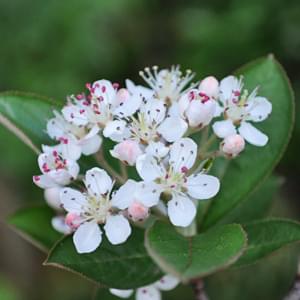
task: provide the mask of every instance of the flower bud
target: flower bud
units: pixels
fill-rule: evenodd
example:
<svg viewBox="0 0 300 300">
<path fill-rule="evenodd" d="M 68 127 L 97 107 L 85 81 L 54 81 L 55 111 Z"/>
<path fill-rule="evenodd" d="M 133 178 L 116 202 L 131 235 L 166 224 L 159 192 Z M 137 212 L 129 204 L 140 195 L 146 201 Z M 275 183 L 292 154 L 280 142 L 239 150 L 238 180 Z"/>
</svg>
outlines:
<svg viewBox="0 0 300 300">
<path fill-rule="evenodd" d="M 211 76 L 209 76 L 205 78 L 200 82 L 199 89 L 200 93 L 204 93 L 203 94 L 208 96 L 209 97 L 217 98 L 219 91 L 219 85 L 218 81 L 215 77 Z"/>
<path fill-rule="evenodd" d="M 142 221 L 146 219 L 148 217 L 149 213 L 149 208 L 145 206 L 142 203 L 135 201 L 129 206 L 128 210 L 128 214 L 130 218 L 134 221 Z"/>
<path fill-rule="evenodd" d="M 245 142 L 243 137 L 241 135 L 237 134 L 232 134 L 234 135 L 227 136 L 223 141 L 221 144 L 221 150 L 227 155 L 231 157 L 234 157 L 238 155 L 243 150 L 245 146 Z"/>
<path fill-rule="evenodd" d="M 52 187 L 54 188 L 49 188 L 44 190 L 44 197 L 48 205 L 52 208 L 56 210 L 62 210 L 61 205 L 60 196 L 60 192 L 62 188 L 60 187 Z"/>
<path fill-rule="evenodd" d="M 57 231 L 63 234 L 67 234 L 71 233 L 72 230 L 71 229 L 65 222 L 65 220 L 63 216 L 56 216 L 52 218 L 51 223 L 53 228 Z"/>
<path fill-rule="evenodd" d="M 135 163 L 138 156 L 142 154 L 142 152 L 139 146 L 138 142 L 137 142 L 133 140 L 126 140 L 116 145 L 110 152 L 113 157 L 117 158 L 126 163 L 129 165 L 133 166 Z"/>
<path fill-rule="evenodd" d="M 68 213 L 65 218 L 65 224 L 70 227 L 70 228 L 74 230 L 78 228 L 79 227 L 81 223 L 81 219 L 80 216 L 75 213 Z"/>
<path fill-rule="evenodd" d="M 119 90 L 118 91 L 116 95 L 117 98 L 119 103 L 121 103 L 129 99 L 130 97 L 129 91 L 127 89 L 123 88 L 122 88 Z"/>
</svg>

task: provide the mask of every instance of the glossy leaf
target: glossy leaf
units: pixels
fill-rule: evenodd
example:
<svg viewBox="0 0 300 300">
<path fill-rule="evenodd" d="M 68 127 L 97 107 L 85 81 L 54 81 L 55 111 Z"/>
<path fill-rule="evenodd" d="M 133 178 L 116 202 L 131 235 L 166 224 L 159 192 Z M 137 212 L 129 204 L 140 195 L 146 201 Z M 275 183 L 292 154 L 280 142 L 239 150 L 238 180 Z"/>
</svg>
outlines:
<svg viewBox="0 0 300 300">
<path fill-rule="evenodd" d="M 161 268 L 164 272 L 173 274 L 185 281 L 195 278 L 205 276 L 215 272 L 228 266 L 235 262 L 243 252 L 247 242 L 245 233 L 239 224 L 235 224 L 219 226 L 201 234 L 191 237 L 184 237 L 175 230 L 173 226 L 160 222 L 156 222 L 153 227 L 149 229 L 146 235 L 146 247 L 150 255 Z"/>
<path fill-rule="evenodd" d="M 78 254 L 75 249 L 71 235 L 58 242 L 50 252 L 45 264 L 48 265 L 62 268 L 78 274 L 101 285 L 121 289 L 128 289 L 146 285 L 155 281 L 162 276 L 161 272 L 148 255 L 144 246 L 144 231 L 140 229 L 134 229 L 132 234 L 125 244 L 117 245 L 111 245 L 105 237 L 99 248 L 94 252 L 87 254 Z"/>
<path fill-rule="evenodd" d="M 54 215 L 53 211 L 47 206 L 37 206 L 35 207 L 30 207 L 22 209 L 18 211 L 8 219 L 8 223 L 18 230 L 16 231 L 21 234 L 24 238 L 28 240 L 34 245 L 46 252 L 47 252 L 62 235 L 52 228 L 51 220 Z"/>
<path fill-rule="evenodd" d="M 46 127 L 46 123 L 53 115 L 52 110 L 59 108 L 59 103 L 45 97 L 33 94 L 21 92 L 5 92 L 0 94 L 0 113 L 6 120 L 1 119 L 0 123 L 19 136 L 23 134 L 23 141 L 27 138 L 26 144 L 36 151 L 36 149 L 40 149 L 40 145 L 44 143 L 48 143 L 50 140 L 45 131 Z"/>
<path fill-rule="evenodd" d="M 266 256 L 278 249 L 291 243 L 294 242 L 300 241 L 300 223 L 291 220 L 279 219 L 269 219 L 250 223 L 242 227 L 247 232 L 248 240 L 248 244 L 246 249 L 244 253 L 236 263 L 235 265 L 239 266 L 256 262 L 257 260 Z"/>
<path fill-rule="evenodd" d="M 205 216 L 202 228 L 207 228 L 217 223 L 241 201 L 247 197 L 271 172 L 280 159 L 289 141 L 293 125 L 294 113 L 294 108 L 293 95 L 287 78 L 282 68 L 272 55 L 253 62 L 240 69 L 236 74 L 243 74 L 245 81 L 245 87 L 251 91 L 259 84 L 259 95 L 266 97 L 272 102 L 273 110 L 269 118 L 263 122 L 254 125 L 265 133 L 270 137 L 267 146 L 259 148 L 248 144 L 245 150 L 240 157 L 231 161 L 222 180 L 221 189 L 217 196 L 213 200 Z"/>
</svg>

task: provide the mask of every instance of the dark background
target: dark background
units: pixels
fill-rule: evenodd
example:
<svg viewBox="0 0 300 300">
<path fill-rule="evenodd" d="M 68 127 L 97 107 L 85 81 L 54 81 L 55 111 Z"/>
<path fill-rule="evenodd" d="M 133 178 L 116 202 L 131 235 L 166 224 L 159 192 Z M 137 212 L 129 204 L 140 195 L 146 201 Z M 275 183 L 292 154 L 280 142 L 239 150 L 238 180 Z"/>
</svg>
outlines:
<svg viewBox="0 0 300 300">
<path fill-rule="evenodd" d="M 21 90 L 34 92 L 63 100 L 67 94 L 83 91 L 85 83 L 104 78 L 114 81 L 120 82 L 129 77 L 141 83 L 137 73 L 143 67 L 155 64 L 164 67 L 179 63 L 184 68 L 189 68 L 197 72 L 198 78 L 212 74 L 219 78 L 227 75 L 242 64 L 258 57 L 273 53 L 286 69 L 295 91 L 296 101 L 300 92 L 300 1 L 260 0 L 243 1 L 239 0 L 182 1 L 176 0 L 152 1 L 130 0 L 76 0 L 70 1 L 0 0 L 0 90 Z M 84 295 L 92 289 L 92 285 L 81 280 L 74 275 L 40 266 L 45 256 L 30 245 L 1 223 L 0 232 L 0 300 L 39 299 L 86 299 Z M 1 221 L 18 208 L 30 203 L 43 201 L 41 191 L 32 185 L 31 176 L 37 172 L 36 157 L 13 136 L 0 127 L 0 215 Z M 276 172 L 284 179 L 280 194 L 280 204 L 285 210 L 292 211 L 295 218 L 299 215 L 298 206 L 300 161 L 299 157 L 300 121 L 296 116 L 296 125 L 291 144 Z M 278 264 L 278 260 L 288 256 L 279 253 L 268 266 Z M 279 280 L 270 283 L 274 287 L 279 284 Z M 258 272 L 250 268 L 248 272 Z M 258 291 L 257 295 L 262 295 L 263 291 Z M 171 299 L 180 299 L 179 295 Z M 227 299 L 239 299 L 232 296 Z"/>
</svg>

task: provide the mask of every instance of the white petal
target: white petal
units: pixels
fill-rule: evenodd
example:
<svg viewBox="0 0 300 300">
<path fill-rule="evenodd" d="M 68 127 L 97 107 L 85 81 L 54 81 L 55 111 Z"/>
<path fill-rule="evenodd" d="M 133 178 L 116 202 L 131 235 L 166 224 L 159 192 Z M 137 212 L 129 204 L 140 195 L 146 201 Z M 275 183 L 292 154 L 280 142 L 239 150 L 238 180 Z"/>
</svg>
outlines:
<svg viewBox="0 0 300 300">
<path fill-rule="evenodd" d="M 179 139 L 183 136 L 186 131 L 188 127 L 187 123 L 182 119 L 178 117 L 168 117 L 161 123 L 157 130 L 163 137 L 166 141 L 171 142 L 173 142 Z"/>
<path fill-rule="evenodd" d="M 123 120 L 114 120 L 116 121 L 112 121 L 108 122 L 103 131 L 103 135 L 106 137 L 107 137 L 116 142 L 120 142 L 129 137 L 130 135 L 130 133 L 127 127 L 126 126 L 126 122 Z"/>
<path fill-rule="evenodd" d="M 127 290 L 113 289 L 109 289 L 110 293 L 118 297 L 123 298 L 128 298 L 133 294 L 133 290 Z"/>
<path fill-rule="evenodd" d="M 168 207 L 168 213 L 170 220 L 173 225 L 182 227 L 186 227 L 190 225 L 194 219 L 196 215 L 196 208 L 194 204 L 189 198 L 182 196 L 176 195 L 167 203 Z"/>
<path fill-rule="evenodd" d="M 76 179 L 79 173 L 80 169 L 79 165 L 76 161 L 68 159 L 66 160 L 67 164 L 67 169 L 68 173 L 71 177 L 70 180 L 75 179 Z"/>
<path fill-rule="evenodd" d="M 88 190 L 89 194 L 93 196 L 98 197 L 101 195 L 105 194 L 111 190 L 112 186 L 112 181 L 110 177 L 107 173 L 107 172 L 102 169 L 95 167 L 97 168 L 93 168 L 86 172 L 85 180 L 85 184 Z"/>
<path fill-rule="evenodd" d="M 214 123 L 212 127 L 215 134 L 220 138 L 224 138 L 230 135 L 232 135 L 236 133 L 236 130 L 234 125 L 232 121 L 230 120 L 226 120 L 222 121 L 218 121 Z"/>
<path fill-rule="evenodd" d="M 65 222 L 65 218 L 62 216 L 56 216 L 51 219 L 51 224 L 54 229 L 59 232 L 63 234 L 67 234 L 71 233 L 71 229 Z"/>
<path fill-rule="evenodd" d="M 62 187 L 55 187 L 51 188 L 45 189 L 44 193 L 44 197 L 46 201 L 49 206 L 56 210 L 61 210 L 62 208 L 61 209 L 60 193 L 62 189 Z"/>
<path fill-rule="evenodd" d="M 196 159 L 197 153 L 197 145 L 192 139 L 188 138 L 183 138 L 173 144 L 170 148 L 170 158 L 169 162 L 173 167 L 175 172 L 181 172 L 183 167 L 190 169 L 194 164 Z"/>
<path fill-rule="evenodd" d="M 58 185 L 53 179 L 46 175 L 40 175 L 36 176 L 33 176 L 33 182 L 38 186 L 41 188 L 45 189 L 57 187 Z"/>
<path fill-rule="evenodd" d="M 102 240 L 102 233 L 97 223 L 95 222 L 87 222 L 81 225 L 80 225 L 76 231 L 73 236 L 73 241 L 76 249 L 78 253 L 90 253 L 96 250 L 97 248 L 100 244 Z"/>
<path fill-rule="evenodd" d="M 139 288 L 137 289 L 136 296 L 136 300 L 161 300 L 161 294 L 159 290 L 153 285 L 150 285 L 145 287 Z"/>
<path fill-rule="evenodd" d="M 165 146 L 165 144 L 161 142 L 155 142 L 151 141 L 145 150 L 146 154 L 159 158 L 163 158 L 164 157 L 168 154 L 169 150 L 169 148 Z"/>
<path fill-rule="evenodd" d="M 92 84 L 92 87 L 94 90 L 93 94 L 97 96 L 98 97 L 103 97 L 103 98 L 105 102 L 110 104 L 114 104 L 116 93 L 116 92 L 111 82 L 107 80 L 102 79 L 97 81 Z"/>
<path fill-rule="evenodd" d="M 189 96 L 191 91 L 198 91 L 194 89 L 191 90 L 187 92 L 184 95 L 183 94 L 179 100 L 178 104 L 178 108 L 181 116 L 183 117 L 185 114 L 186 109 L 189 107 L 190 103 L 190 101 Z"/>
<path fill-rule="evenodd" d="M 76 143 L 72 140 L 69 140 L 69 142 L 65 144 L 66 143 L 62 143 L 61 146 L 61 150 L 63 157 L 73 160 L 77 160 L 80 158 L 81 154 L 81 147 Z"/>
<path fill-rule="evenodd" d="M 253 120 L 251 121 L 259 122 L 265 120 L 270 114 L 272 110 L 272 105 L 266 98 L 262 97 L 255 97 L 253 100 L 251 105 L 249 109 L 250 117 L 249 119 Z"/>
<path fill-rule="evenodd" d="M 109 216 L 106 221 L 104 228 L 107 237 L 111 244 L 115 245 L 123 243 L 127 240 L 131 233 L 131 229 L 130 225 L 128 221 L 124 216 L 120 215 L 115 215 L 117 216 Z"/>
<path fill-rule="evenodd" d="M 166 112 L 166 108 L 164 102 L 160 100 L 154 99 L 153 98 L 149 100 L 148 101 L 143 107 L 142 105 L 141 111 L 144 115 L 148 124 L 151 125 L 154 123 L 157 124 L 161 123 L 164 118 L 165 118 Z"/>
<path fill-rule="evenodd" d="M 47 122 L 47 132 L 49 136 L 53 139 L 57 139 L 56 140 L 65 135 L 66 127 L 66 122 L 61 115 L 56 112 L 55 111 L 56 117 L 51 119 Z"/>
<path fill-rule="evenodd" d="M 161 192 L 162 192 L 162 188 L 157 184 L 153 182 L 146 182 L 148 183 L 141 182 L 138 187 L 136 191 L 135 196 L 136 200 L 140 202 L 147 207 L 151 207 L 157 205 L 159 201 Z"/>
<path fill-rule="evenodd" d="M 127 79 L 125 81 L 126 87 L 131 94 L 137 94 L 141 96 L 141 97 L 145 99 L 149 99 L 149 98 L 153 97 L 154 93 L 154 91 L 150 89 L 140 85 L 135 85 L 131 80 Z"/>
<path fill-rule="evenodd" d="M 170 275 L 165 275 L 159 280 L 155 283 L 155 286 L 159 289 L 163 291 L 168 291 L 173 289 L 178 285 L 180 281 L 175 277 Z"/>
<path fill-rule="evenodd" d="M 114 112 L 113 112 L 115 116 L 118 116 L 122 118 L 131 116 L 137 111 L 141 104 L 142 100 L 142 99 L 138 94 L 134 94 L 130 96 L 125 100 L 120 102 L 118 106 L 115 108 Z M 118 94 L 120 92 L 119 90 Z"/>
<path fill-rule="evenodd" d="M 267 135 L 266 135 L 257 129 L 251 124 L 247 122 L 242 122 L 242 123 L 238 130 L 241 135 L 243 136 L 246 141 L 253 145 L 258 146 L 264 146 L 267 144 L 268 140 L 268 139 Z"/>
<path fill-rule="evenodd" d="M 102 143 L 102 139 L 99 135 L 95 135 L 94 137 L 81 141 L 80 146 L 81 144 L 82 153 L 87 156 L 96 153 L 100 148 Z"/>
<path fill-rule="evenodd" d="M 116 207 L 123 210 L 124 209 L 128 208 L 130 205 L 134 200 L 134 196 L 136 191 L 138 187 L 138 183 L 136 181 L 129 179 L 129 181 L 128 179 L 124 185 L 123 185 L 113 194 L 111 202 L 112 206 Z"/>
<path fill-rule="evenodd" d="M 136 163 L 136 168 L 138 173 L 143 180 L 147 182 L 155 180 L 157 178 L 163 177 L 166 173 L 166 171 L 163 166 L 163 165 L 158 164 L 157 160 L 152 156 L 150 156 L 145 154 L 138 157 Z"/>
<path fill-rule="evenodd" d="M 71 212 L 77 213 L 78 215 L 80 214 L 82 210 L 82 206 L 86 204 L 86 199 L 84 195 L 80 192 L 71 188 L 63 188 L 60 193 L 60 199 L 61 203 L 66 211 Z"/>
<path fill-rule="evenodd" d="M 81 107 L 74 105 L 68 105 L 70 106 L 66 106 L 62 109 L 62 113 L 66 120 L 72 124 L 74 124 L 78 126 L 83 126 L 87 124 L 88 122 L 87 113 L 86 115 L 86 110 Z"/>
<path fill-rule="evenodd" d="M 233 92 L 241 92 L 242 85 L 241 81 L 237 78 L 231 75 L 221 80 L 220 85 L 220 99 L 223 103 L 228 100 L 231 100 Z"/>
<path fill-rule="evenodd" d="M 209 199 L 215 196 L 218 192 L 220 188 L 220 183 L 218 178 L 210 175 L 200 174 L 195 174 L 197 175 L 192 175 L 187 178 L 187 180 L 186 185 L 188 194 L 192 197 L 199 200 Z"/>
</svg>

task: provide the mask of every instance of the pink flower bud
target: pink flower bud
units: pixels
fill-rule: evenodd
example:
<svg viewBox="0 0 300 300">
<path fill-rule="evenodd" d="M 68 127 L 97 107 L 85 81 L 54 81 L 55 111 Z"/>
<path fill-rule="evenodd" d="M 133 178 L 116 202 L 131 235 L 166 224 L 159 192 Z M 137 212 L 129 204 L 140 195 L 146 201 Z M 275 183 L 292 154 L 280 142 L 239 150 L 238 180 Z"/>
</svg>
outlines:
<svg viewBox="0 0 300 300">
<path fill-rule="evenodd" d="M 68 225 L 71 229 L 75 230 L 76 229 L 80 226 L 81 222 L 81 220 L 80 216 L 75 213 L 68 213 L 65 218 L 65 222 L 67 226 Z"/>
<path fill-rule="evenodd" d="M 149 213 L 149 208 L 144 206 L 142 203 L 135 201 L 129 206 L 128 210 L 128 214 L 130 218 L 134 221 L 142 221 L 146 219 L 148 217 Z"/>
<path fill-rule="evenodd" d="M 45 189 L 44 194 L 45 199 L 48 205 L 54 209 L 56 210 L 60 210 L 62 209 L 61 206 L 60 195 L 61 187 L 55 187 L 51 188 Z"/>
<path fill-rule="evenodd" d="M 232 134 L 234 135 L 227 136 L 223 141 L 221 144 L 221 150 L 227 155 L 231 157 L 235 157 L 236 156 L 243 150 L 245 146 L 245 142 L 243 137 L 241 135 L 237 134 Z"/>
<path fill-rule="evenodd" d="M 138 156 L 142 154 L 142 152 L 139 146 L 138 142 L 131 140 L 126 140 L 116 145 L 110 152 L 112 156 L 117 158 L 132 166 L 134 165 Z"/>
<path fill-rule="evenodd" d="M 199 86 L 199 91 L 209 97 L 217 98 L 219 91 L 219 85 L 218 80 L 214 77 L 212 76 L 208 76 L 202 80 Z"/>
</svg>

